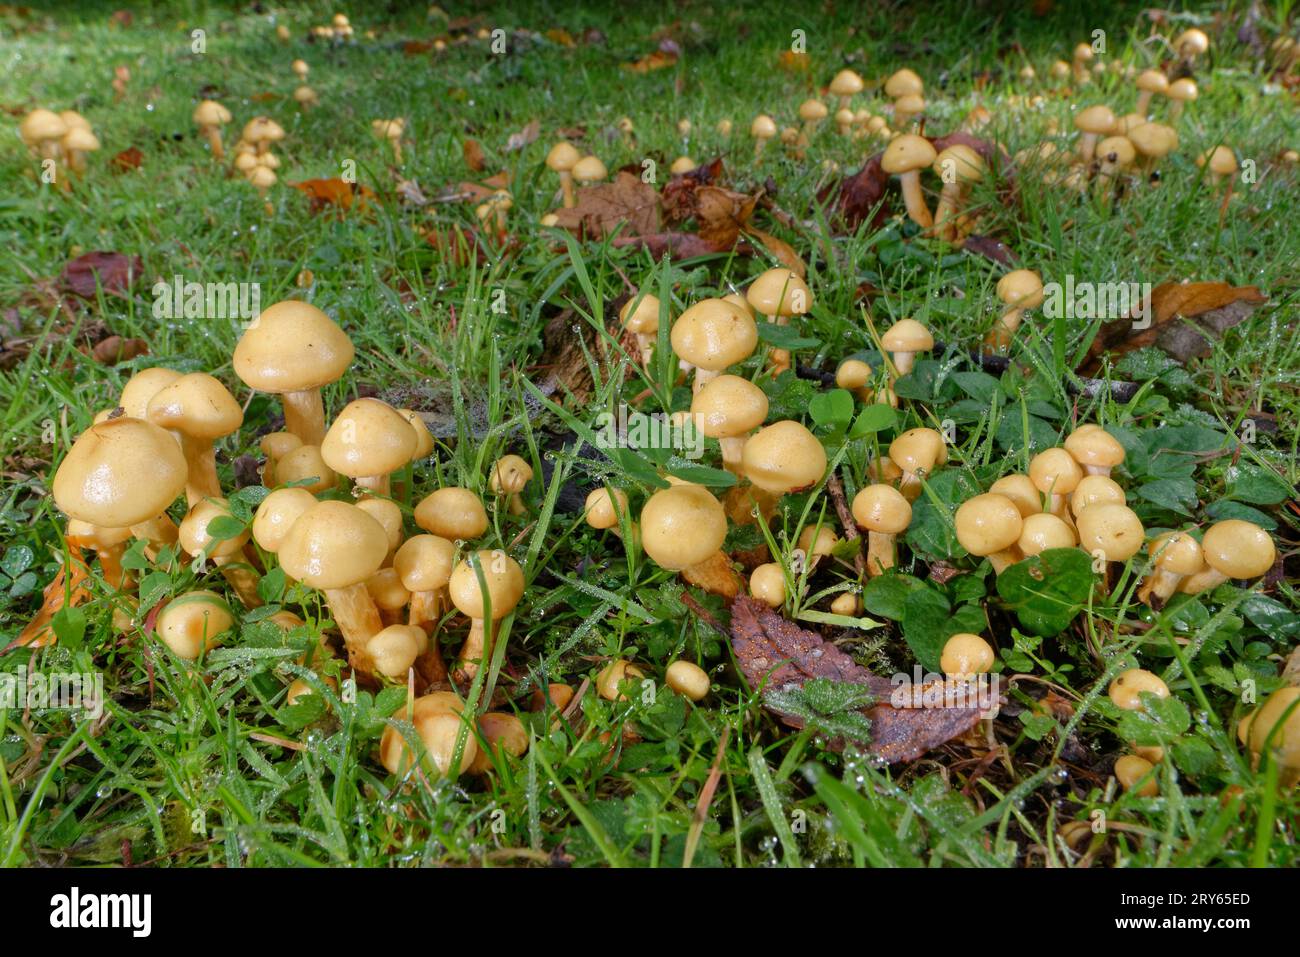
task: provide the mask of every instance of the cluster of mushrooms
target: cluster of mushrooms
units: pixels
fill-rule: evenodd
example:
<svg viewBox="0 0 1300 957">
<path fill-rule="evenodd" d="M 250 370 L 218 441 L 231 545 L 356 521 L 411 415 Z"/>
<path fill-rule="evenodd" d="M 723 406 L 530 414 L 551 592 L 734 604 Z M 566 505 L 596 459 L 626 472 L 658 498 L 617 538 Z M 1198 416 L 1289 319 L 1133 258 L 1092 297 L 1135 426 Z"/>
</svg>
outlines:
<svg viewBox="0 0 1300 957">
<path fill-rule="evenodd" d="M 101 145 L 90 124 L 78 111 L 66 110 L 56 113 L 48 109 L 38 108 L 27 114 L 18 125 L 20 138 L 31 154 L 42 160 L 64 165 L 66 173 L 76 175 L 86 170 L 85 154 L 100 150 Z M 55 177 L 64 190 L 69 188 L 69 177 Z"/>
<path fill-rule="evenodd" d="M 233 168 L 239 173 L 264 196 L 277 181 L 276 170 L 280 168 L 280 160 L 271 150 L 272 145 L 284 139 L 286 131 L 274 120 L 265 116 L 256 116 L 243 127 L 241 137 L 234 146 Z M 214 160 L 221 162 L 226 155 L 222 139 L 222 128 L 233 120 L 233 115 L 225 106 L 214 100 L 203 100 L 196 106 L 192 118 L 210 148 Z"/>
</svg>

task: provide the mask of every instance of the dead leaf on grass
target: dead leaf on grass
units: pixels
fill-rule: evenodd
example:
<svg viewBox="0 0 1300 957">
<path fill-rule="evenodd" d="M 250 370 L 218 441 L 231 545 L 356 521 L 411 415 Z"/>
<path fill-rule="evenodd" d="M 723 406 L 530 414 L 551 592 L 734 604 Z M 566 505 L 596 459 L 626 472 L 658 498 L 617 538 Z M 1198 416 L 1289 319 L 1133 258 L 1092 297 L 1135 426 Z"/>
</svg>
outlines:
<svg viewBox="0 0 1300 957">
<path fill-rule="evenodd" d="M 91 598 L 90 591 L 82 586 L 89 576 L 89 570 L 80 556 L 79 550 L 69 544 L 70 561 L 65 563 L 43 592 L 43 604 L 37 613 L 4 651 L 31 645 L 39 647 L 52 644 L 57 640 L 51 624 L 56 613 L 65 607 L 76 607 Z"/>
<path fill-rule="evenodd" d="M 305 194 L 310 202 L 312 212 L 318 212 L 332 207 L 347 211 L 352 209 L 355 204 L 359 208 L 365 207 L 366 201 L 375 197 L 375 193 L 365 185 L 351 183 L 336 177 L 325 179 L 313 179 L 287 184 Z"/>
<path fill-rule="evenodd" d="M 114 155 L 109 162 L 110 168 L 115 172 L 122 173 L 131 171 L 141 167 L 143 160 L 143 153 L 137 148 L 132 146 Z"/>
<path fill-rule="evenodd" d="M 462 143 L 462 150 L 465 163 L 468 168 L 475 172 L 480 172 L 485 168 L 486 158 L 482 147 L 476 139 L 466 138 Z"/>
<path fill-rule="evenodd" d="M 644 236 L 658 231 L 658 195 L 652 186 L 642 181 L 640 177 L 620 170 L 613 182 L 578 189 L 576 207 L 556 210 L 557 226 L 579 232 L 587 238 L 597 239 L 605 237 L 624 224 L 623 236 Z"/>
<path fill-rule="evenodd" d="M 540 122 L 534 118 L 522 130 L 510 135 L 504 148 L 504 152 L 517 152 L 539 139 L 541 129 Z"/>
<path fill-rule="evenodd" d="M 105 251 L 92 251 L 77 257 L 66 264 L 60 276 L 61 283 L 66 290 L 85 299 L 93 299 L 101 288 L 105 294 L 121 294 L 127 291 L 143 270 L 143 263 L 140 257 Z"/>
</svg>

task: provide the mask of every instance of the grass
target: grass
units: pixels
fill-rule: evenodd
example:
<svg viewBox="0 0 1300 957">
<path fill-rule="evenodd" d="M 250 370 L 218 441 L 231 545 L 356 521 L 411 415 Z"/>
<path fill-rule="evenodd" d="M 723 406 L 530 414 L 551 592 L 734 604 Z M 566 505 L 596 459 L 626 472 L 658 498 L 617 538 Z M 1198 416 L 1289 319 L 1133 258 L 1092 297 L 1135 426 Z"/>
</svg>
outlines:
<svg viewBox="0 0 1300 957">
<path fill-rule="evenodd" d="M 1137 508 L 1149 530 L 1256 511 L 1288 559 L 1283 580 L 1247 589 L 1229 585 L 1153 614 L 1132 597 L 1145 563 L 1118 567 L 1061 636 L 1033 639 L 1000 602 L 987 566 L 956 558 L 965 575 L 938 590 L 952 609 L 979 608 L 1014 686 L 987 742 L 962 741 L 891 767 L 779 725 L 737 674 L 729 645 L 686 607 L 679 579 L 581 520 L 580 494 L 608 479 L 630 489 L 638 511 L 646 482 L 575 443 L 573 433 L 646 388 L 665 411 L 690 403 L 666 358 L 646 373 L 591 352 L 592 398 L 541 393 L 544 325 L 554 318 L 601 328 L 629 278 L 681 307 L 744 283 L 772 263 L 730 253 L 670 264 L 607 242 L 560 241 L 536 223 L 552 206 L 554 181 L 541 162 L 558 130 L 579 125 L 608 167 L 722 155 L 734 188 L 752 192 L 769 179 L 796 229 L 759 214 L 758 224 L 791 243 L 805 261 L 815 302 L 799 364 L 832 370 L 843 357 L 878 357 L 870 332 L 906 315 L 923 319 L 941 341 L 973 349 L 997 315 L 997 264 L 923 241 L 897 221 L 842 236 L 828 228 L 813 199 L 831 177 L 822 161 L 856 170 L 866 150 L 823 127 L 802 163 L 771 147 L 758 169 L 745 128 L 759 110 L 790 122 L 798 103 L 847 63 L 873 79 L 907 64 L 926 77 L 930 130 L 947 132 L 979 101 L 995 111 L 986 136 L 1013 152 L 1038 142 L 1051 117 L 1070 130 L 1071 100 L 1054 94 L 1032 114 L 1002 108 L 1026 59 L 1040 70 L 1101 27 L 1110 57 L 1145 68 L 1163 53 L 1139 4 L 1117 5 L 1101 23 L 1066 4 L 1039 18 L 1016 5 L 854 9 L 678 4 L 674 14 L 518 2 L 483 11 L 485 26 L 603 33 L 599 44 L 515 37 L 505 56 L 480 41 L 406 57 L 402 45 L 442 31 L 420 8 L 383 20 L 356 11 L 357 44 L 340 48 L 301 39 L 335 7 L 312 4 L 256 14 L 217 4 L 139 5 L 129 26 L 112 23 L 113 4 L 82 3 L 0 20 L 0 104 L 18 114 L 39 105 L 83 111 L 105 146 L 70 196 L 38 185 L 16 137 L 0 150 L 0 237 L 11 265 L 0 272 L 0 297 L 28 344 L 0 372 L 4 464 L 0 500 L 0 564 L 14 581 L 0 597 L 0 647 L 33 616 L 62 559 L 61 520 L 46 491 L 53 466 L 132 373 L 151 365 L 212 372 L 229 385 L 238 321 L 154 319 L 148 287 L 156 277 L 261 283 L 262 303 L 304 296 L 340 320 L 358 347 L 353 373 L 326 391 L 330 411 L 367 389 L 425 411 L 440 439 L 434 458 L 414 471 L 403 506 L 444 483 L 486 491 L 488 465 L 508 450 L 534 463 L 525 521 L 495 507 L 482 547 L 510 549 L 530 582 L 478 687 L 519 693 L 552 680 L 577 686 L 615 656 L 637 659 L 656 677 L 677 657 L 701 663 L 715 687 L 698 707 L 667 691 L 614 703 L 587 695 L 578 722 L 552 727 L 556 714 L 523 711 L 534 744 L 484 778 L 396 780 L 372 756 L 400 688 L 347 701 L 295 662 L 329 612 L 316 595 L 299 595 L 307 626 L 286 638 L 255 615 L 195 669 L 139 628 L 112 628 L 123 600 L 95 576 L 92 600 L 59 619 L 59 643 L 0 655 L 0 671 L 102 672 L 106 716 L 91 724 L 55 710 L 0 708 L 0 864 L 109 864 L 129 860 L 169 866 L 363 865 L 868 866 L 1295 866 L 1297 792 L 1277 793 L 1275 763 L 1255 768 L 1234 735 L 1249 680 L 1264 699 L 1300 632 L 1294 565 L 1300 354 L 1294 321 L 1296 169 L 1278 161 L 1300 138 L 1291 94 L 1266 88 L 1266 69 L 1235 37 L 1246 4 L 1189 6 L 1164 31 L 1222 18 L 1201 87 L 1158 188 L 1136 188 L 1115 206 L 1020 176 L 1017 202 L 979 186 L 980 227 L 1044 276 L 1094 282 L 1208 280 L 1261 286 L 1270 300 L 1185 371 L 1146 351 L 1097 373 L 1144 383 L 1135 400 L 1083 399 L 1070 386 L 1097 322 L 1027 322 L 1013 356 L 1022 368 L 988 384 L 954 359 L 920 362 L 895 429 L 953 421 L 959 439 L 918 507 L 941 540 L 950 506 L 1085 420 L 1106 424 L 1130 446 L 1125 485 L 1194 480 L 1196 501 L 1172 506 L 1153 491 Z M 349 161 L 378 196 L 365 213 L 313 215 L 299 192 L 277 185 L 266 209 L 246 183 L 220 175 L 189 120 L 200 93 L 221 99 L 242 120 L 265 111 L 284 124 L 281 182 L 339 175 Z M 467 177 L 461 140 L 481 142 L 488 170 L 512 174 L 514 248 L 467 262 L 438 253 L 420 230 L 473 225 L 472 203 L 402 204 L 371 119 L 408 118 L 406 177 L 430 197 Z M 1166 676 L 1175 700 L 1144 732 L 1169 745 L 1155 798 L 1117 792 L 1108 768 L 1136 728 L 1106 700 L 1108 679 L 1136 663 Z M 89 249 L 142 256 L 146 278 L 129 298 L 100 295 L 72 320 L 28 291 Z M 896 625 L 852 631 L 807 620 L 881 674 L 910 669 L 915 655 Z M 1257 163 L 1260 177 L 1220 222 L 1218 196 L 1193 159 L 1220 142 Z M 834 515 L 820 489 L 788 500 L 770 531 L 773 549 L 789 557 L 802 526 Z M 890 429 L 835 442 L 821 425 L 850 498 Z M 107 367 L 78 350 L 93 323 L 148 342 L 149 355 Z M 807 379 L 763 380 L 758 358 L 744 368 L 769 391 L 773 418 L 808 418 L 815 388 Z M 240 435 L 220 449 L 225 487 L 279 409 L 255 395 Z M 854 580 L 843 556 L 811 576 L 786 611 L 801 614 Z M 223 581 L 186 567 L 140 571 L 151 602 Z M 677 66 L 641 75 L 620 67 L 652 51 L 666 26 L 685 50 Z M 292 108 L 292 58 L 305 58 L 323 107 L 305 115 Z M 1088 102 L 1131 103 L 1129 82 L 1106 73 L 1086 92 Z M 312 681 L 329 708 L 283 704 L 292 676 Z M 1067 821 L 1093 822 L 1100 811 L 1107 827 L 1072 850 L 1058 836 Z M 805 31 L 811 71 L 778 68 L 794 30 Z M 106 158 L 132 145 L 145 155 L 139 172 L 111 175 Z M 512 153 L 506 140 L 535 119 L 541 139 Z M 1288 23 L 1271 8 L 1260 25 L 1266 42 Z M 132 70 L 120 101 L 108 85 L 117 64 Z M 1233 445 L 1247 418 L 1261 427 L 1255 444 Z M 622 115 L 635 121 L 635 147 L 616 132 Z M 194 28 L 206 30 L 206 53 L 190 52 Z M 876 290 L 865 314 L 857 292 L 867 282 Z M 688 143 L 675 130 L 680 117 L 694 122 Z M 914 528 L 912 552 L 932 555 Z M 720 601 L 694 593 L 715 616 Z"/>
</svg>

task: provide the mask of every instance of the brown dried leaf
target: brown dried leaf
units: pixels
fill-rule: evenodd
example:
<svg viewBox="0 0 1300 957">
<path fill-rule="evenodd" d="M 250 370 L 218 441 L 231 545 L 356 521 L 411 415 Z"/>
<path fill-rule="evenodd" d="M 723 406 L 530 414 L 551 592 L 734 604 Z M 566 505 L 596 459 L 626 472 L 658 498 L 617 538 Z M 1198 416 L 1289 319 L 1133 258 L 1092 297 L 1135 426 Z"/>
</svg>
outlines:
<svg viewBox="0 0 1300 957">
<path fill-rule="evenodd" d="M 570 48 L 576 46 L 576 42 L 571 34 L 566 30 L 562 28 L 552 28 L 545 31 L 544 35 L 547 39 L 556 44 L 561 46 Z"/>
<path fill-rule="evenodd" d="M 636 245 L 644 247 L 654 259 L 659 259 L 666 255 L 675 260 L 689 259 L 721 252 L 695 233 L 677 232 L 663 232 L 640 236 L 621 236 L 616 238 L 612 244 L 617 248 Z"/>
<path fill-rule="evenodd" d="M 330 207 L 335 207 L 347 211 L 355 205 L 359 208 L 364 208 L 366 200 L 374 198 L 374 192 L 364 185 L 351 183 L 336 177 L 327 179 L 313 179 L 287 185 L 299 190 L 309 198 L 312 211 L 317 212 Z"/>
<path fill-rule="evenodd" d="M 762 245 L 781 264 L 792 271 L 801 278 L 806 278 L 806 266 L 792 246 L 779 238 L 764 231 L 751 226 L 745 226 L 744 231 L 745 235 Z"/>
<path fill-rule="evenodd" d="M 485 168 L 486 158 L 482 147 L 477 140 L 466 138 L 462 143 L 463 156 L 467 167 L 474 172 L 480 172 Z"/>
<path fill-rule="evenodd" d="M 109 162 L 110 168 L 115 172 L 121 173 L 139 169 L 143 161 L 143 153 L 137 148 L 132 146 L 114 155 Z"/>
<path fill-rule="evenodd" d="M 71 560 L 63 565 L 55 577 L 43 591 L 43 604 L 37 613 L 4 651 L 17 647 L 51 645 L 57 640 L 51 625 L 55 613 L 66 607 L 76 607 L 91 598 L 90 591 L 82 586 L 89 576 L 89 570 L 80 556 L 80 550 L 70 544 L 69 549 Z"/>
<path fill-rule="evenodd" d="M 732 605 L 731 635 L 737 662 L 748 683 L 755 688 L 777 688 L 793 685 L 801 686 L 808 680 L 817 677 L 866 685 L 879 701 L 865 712 L 872 722 L 871 742 L 856 742 L 889 763 L 912 760 L 975 727 L 983 713 L 977 706 L 961 706 L 896 708 L 889 702 L 895 690 L 892 682 L 860 667 L 845 653 L 815 633 L 796 626 L 756 600 L 742 595 Z M 797 717 L 773 711 L 783 722 L 792 727 L 802 727 L 802 721 Z"/>
<path fill-rule="evenodd" d="M 599 239 L 611 233 L 622 224 L 626 224 L 621 233 L 622 237 L 641 237 L 658 231 L 658 195 L 653 188 L 631 173 L 619 171 L 614 182 L 578 189 L 576 207 L 556 210 L 557 223 L 560 227 L 580 232 L 588 238 Z"/>
<path fill-rule="evenodd" d="M 138 257 L 114 252 L 92 251 L 67 262 L 59 279 L 66 290 L 85 299 L 93 299 L 100 287 L 107 294 L 120 294 L 126 292 L 143 270 L 143 261 Z"/>
<path fill-rule="evenodd" d="M 122 361 L 126 361 L 149 353 L 148 345 L 145 340 L 137 338 L 125 339 L 117 334 L 108 336 L 96 344 L 91 350 L 91 355 L 94 360 L 104 365 L 112 366 Z"/>
<path fill-rule="evenodd" d="M 889 214 L 889 204 L 885 198 L 889 176 L 881 168 L 880 154 L 875 154 L 857 172 L 842 179 L 838 185 L 830 184 L 819 193 L 818 201 L 824 204 L 829 203 L 828 216 L 836 222 L 841 231 L 853 233 L 866 221 L 874 228 L 882 226 Z"/>
<path fill-rule="evenodd" d="M 666 49 L 662 43 L 660 48 L 632 62 L 623 64 L 624 69 L 637 73 L 645 73 L 673 66 L 678 62 L 679 54 L 671 48 Z"/>
<path fill-rule="evenodd" d="M 533 119 L 521 130 L 511 135 L 508 139 L 504 148 L 504 152 L 517 152 L 539 139 L 541 129 L 539 120 Z"/>
<path fill-rule="evenodd" d="M 787 49 L 781 53 L 778 59 L 778 67 L 788 72 L 807 72 L 811 67 L 811 57 L 805 52 L 798 52 Z"/>
</svg>

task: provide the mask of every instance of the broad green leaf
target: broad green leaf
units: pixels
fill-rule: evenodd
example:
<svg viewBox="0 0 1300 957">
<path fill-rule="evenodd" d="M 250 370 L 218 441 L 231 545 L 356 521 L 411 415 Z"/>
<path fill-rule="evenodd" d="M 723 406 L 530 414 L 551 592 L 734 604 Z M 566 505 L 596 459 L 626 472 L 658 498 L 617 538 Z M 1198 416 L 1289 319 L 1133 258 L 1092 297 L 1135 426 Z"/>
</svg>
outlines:
<svg viewBox="0 0 1300 957">
<path fill-rule="evenodd" d="M 997 590 L 1000 596 L 1016 613 L 1022 626 L 1033 634 L 1047 636 L 1058 634 L 1066 628 L 1087 602 L 1095 582 L 1091 557 L 1080 549 L 1062 548 L 1048 550 L 1013 565 L 997 577 Z"/>
</svg>

